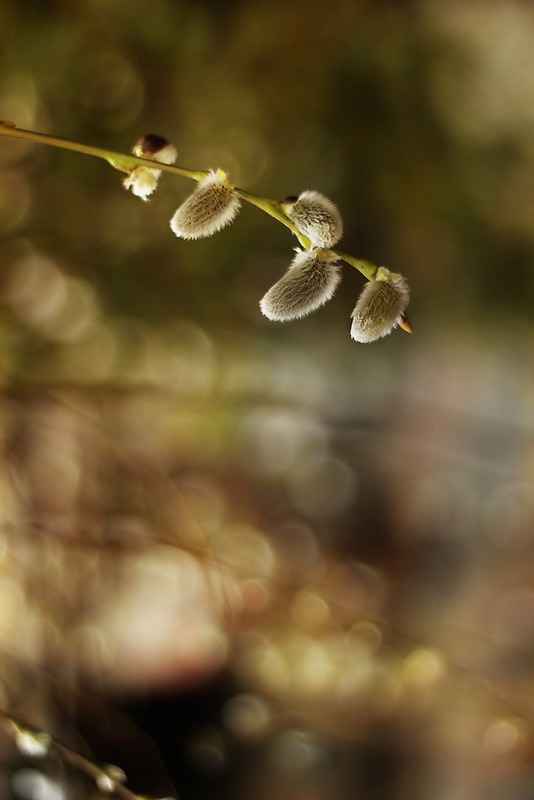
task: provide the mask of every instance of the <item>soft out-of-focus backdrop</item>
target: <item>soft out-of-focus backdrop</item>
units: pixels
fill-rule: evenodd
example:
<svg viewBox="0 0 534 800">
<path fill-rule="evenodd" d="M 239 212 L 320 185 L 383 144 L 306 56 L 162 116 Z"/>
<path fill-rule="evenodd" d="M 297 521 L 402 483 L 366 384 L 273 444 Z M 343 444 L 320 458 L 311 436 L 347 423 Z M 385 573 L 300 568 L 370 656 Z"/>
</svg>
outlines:
<svg viewBox="0 0 534 800">
<path fill-rule="evenodd" d="M 287 230 L 252 207 L 244 207 L 233 226 L 204 242 L 177 241 L 167 222 L 193 185 L 166 174 L 147 205 L 122 189 L 120 174 L 96 159 L 0 138 L 0 340 L 2 461 L 0 475 L 0 711 L 48 732 L 80 753 L 121 765 L 134 792 L 152 795 L 180 793 L 183 800 L 399 798 L 522 800 L 534 792 L 534 430 L 534 6 L 520 0 L 387 2 L 372 0 L 293 1 L 125 0 L 3 1 L 0 8 L 0 116 L 21 126 L 126 152 L 146 132 L 165 134 L 179 150 L 178 163 L 197 169 L 223 167 L 243 189 L 280 198 L 312 187 L 335 199 L 345 218 L 344 250 L 403 273 L 412 286 L 411 337 L 400 331 L 375 345 L 359 346 L 349 339 L 349 316 L 363 282 L 348 266 L 340 289 L 328 306 L 302 322 L 275 326 L 261 317 L 257 301 L 287 267 L 295 244 Z M 7 719 L 0 739 L 2 797 L 24 800 L 95 797 L 95 781 L 57 756 L 31 758 Z"/>
</svg>

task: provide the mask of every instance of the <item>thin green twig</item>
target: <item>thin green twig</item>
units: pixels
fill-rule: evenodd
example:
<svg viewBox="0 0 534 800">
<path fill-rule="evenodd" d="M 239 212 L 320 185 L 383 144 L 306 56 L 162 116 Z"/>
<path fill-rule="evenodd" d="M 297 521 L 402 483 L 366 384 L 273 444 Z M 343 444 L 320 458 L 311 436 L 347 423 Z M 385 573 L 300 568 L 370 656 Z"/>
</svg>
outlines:
<svg viewBox="0 0 534 800">
<path fill-rule="evenodd" d="M 128 173 L 138 166 L 143 166 L 187 178 L 198 182 L 210 173 L 205 170 L 193 170 L 180 166 L 166 164 L 149 159 L 102 148 L 59 137 L 20 128 L 10 121 L 2 120 L 0 124 L 0 136 L 29 141 L 103 159 L 116 169 Z M 279 202 L 273 199 L 256 195 L 236 187 L 237 194 L 245 201 L 265 212 L 292 231 L 304 248 L 310 248 L 311 242 L 284 213 Z M 354 257 L 337 249 L 331 250 L 337 257 L 356 269 L 369 280 L 374 280 L 378 267 L 367 260 Z"/>
<path fill-rule="evenodd" d="M 197 181 L 201 180 L 207 175 L 208 171 L 197 171 L 178 166 L 170 165 L 130 154 L 126 154 L 95 146 L 88 145 L 63 138 L 14 127 L 13 124 L 0 121 L 0 135 L 13 138 L 21 139 L 103 159 L 120 171 L 129 172 L 137 166 L 143 166 L 164 171 Z"/>
</svg>

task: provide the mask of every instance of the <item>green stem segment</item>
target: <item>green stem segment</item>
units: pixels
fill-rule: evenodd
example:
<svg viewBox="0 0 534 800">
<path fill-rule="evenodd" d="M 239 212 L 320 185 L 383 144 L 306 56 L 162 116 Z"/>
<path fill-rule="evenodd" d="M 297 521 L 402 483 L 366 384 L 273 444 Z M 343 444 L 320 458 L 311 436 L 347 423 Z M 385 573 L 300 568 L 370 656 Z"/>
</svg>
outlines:
<svg viewBox="0 0 534 800">
<path fill-rule="evenodd" d="M 18 128 L 11 121 L 0 121 L 0 136 L 25 140 L 103 159 L 116 169 L 129 173 L 136 167 L 141 166 L 159 170 L 191 179 L 198 182 L 208 175 L 208 171 L 197 171 L 178 166 L 164 164 L 153 160 L 109 150 L 99 147 L 88 145 L 63 138 Z M 307 237 L 303 235 L 283 211 L 277 201 L 269 198 L 257 196 L 241 189 L 236 188 L 239 197 L 268 214 L 293 232 L 303 247 L 307 249 L 311 248 L 311 243 Z M 332 251 L 341 259 L 359 271 L 369 280 L 375 280 L 378 266 L 335 249 Z"/>
<path fill-rule="evenodd" d="M 236 188 L 237 193 L 242 199 L 259 208 L 290 229 L 297 237 L 302 245 L 307 249 L 312 245 L 307 237 L 303 235 L 282 210 L 278 202 L 269 198 L 257 196 L 243 190 Z"/>
<path fill-rule="evenodd" d="M 348 264 L 359 271 L 370 281 L 375 280 L 377 272 L 379 268 L 378 266 L 366 260 L 357 258 L 336 249 L 334 249 L 335 254 Z"/>
<path fill-rule="evenodd" d="M 307 249 L 311 248 L 311 243 L 309 239 L 305 237 L 283 211 L 278 202 L 269 198 L 259 197 L 237 188 L 239 196 L 246 201 L 259 208 L 289 228 L 298 238 L 301 244 Z M 362 273 L 369 280 L 375 280 L 378 269 L 377 265 L 362 259 L 356 258 L 335 248 L 331 251 L 339 258 Z"/>
<path fill-rule="evenodd" d="M 143 166 L 168 172 L 197 181 L 201 180 L 209 173 L 205 171 L 196 171 L 181 167 L 161 163 L 154 160 L 121 153 L 94 146 L 87 145 L 71 140 L 18 128 L 1 120 L 0 125 L 0 135 L 8 137 L 26 140 L 103 159 L 119 170 L 128 173 L 138 166 Z"/>
</svg>

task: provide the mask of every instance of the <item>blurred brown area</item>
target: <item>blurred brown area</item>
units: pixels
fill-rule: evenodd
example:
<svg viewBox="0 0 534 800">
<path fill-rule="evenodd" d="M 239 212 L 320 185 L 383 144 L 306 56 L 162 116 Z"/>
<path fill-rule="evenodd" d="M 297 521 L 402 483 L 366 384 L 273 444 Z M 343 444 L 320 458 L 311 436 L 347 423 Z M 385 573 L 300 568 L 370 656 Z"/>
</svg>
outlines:
<svg viewBox="0 0 534 800">
<path fill-rule="evenodd" d="M 316 188 L 336 201 L 345 219 L 344 250 L 403 273 L 411 284 L 413 337 L 399 331 L 374 345 L 359 346 L 349 339 L 349 317 L 363 280 L 347 266 L 336 298 L 307 320 L 279 326 L 262 319 L 257 301 L 289 264 L 295 243 L 285 228 L 249 206 L 230 228 L 203 242 L 178 241 L 168 227 L 173 211 L 193 187 L 187 181 L 164 174 L 154 198 L 146 205 L 121 188 L 121 176 L 102 161 L 0 137 L 0 437 L 0 709 L 82 752 L 124 767 L 132 792 L 188 798 L 277 800 L 418 799 L 525 800 L 534 794 L 533 746 L 534 692 L 534 316 L 534 6 L 520 0 L 385 2 L 373 0 L 214 2 L 207 0 L 49 0 L 45 2 L 6 0 L 0 6 L 0 116 L 21 126 L 125 152 L 144 133 L 164 134 L 179 150 L 178 164 L 197 169 L 222 167 L 242 189 L 279 198 Z M 54 760 L 16 751 L 7 723 L 0 739 L 1 797 L 30 800 L 96 797 L 94 784 Z"/>
</svg>

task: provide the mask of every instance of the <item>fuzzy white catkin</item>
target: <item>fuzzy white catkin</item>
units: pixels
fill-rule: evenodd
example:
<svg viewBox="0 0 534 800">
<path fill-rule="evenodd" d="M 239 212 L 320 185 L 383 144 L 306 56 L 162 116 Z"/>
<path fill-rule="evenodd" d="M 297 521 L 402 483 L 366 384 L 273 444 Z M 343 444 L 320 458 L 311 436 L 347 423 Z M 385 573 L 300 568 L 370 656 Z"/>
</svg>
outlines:
<svg viewBox="0 0 534 800">
<path fill-rule="evenodd" d="M 314 251 L 298 250 L 289 268 L 279 281 L 271 287 L 260 302 L 260 308 L 263 314 L 272 321 L 288 321 L 301 318 L 314 311 L 328 301 L 333 295 L 341 279 L 339 268 L 331 259 L 326 259 Z"/>
<path fill-rule="evenodd" d="M 316 190 L 306 190 L 295 200 L 291 198 L 281 202 L 281 206 L 287 215 L 302 233 L 309 239 L 313 246 L 325 248 L 330 248 L 336 245 L 342 237 L 343 229 L 343 222 L 339 210 L 333 202 Z"/>
<path fill-rule="evenodd" d="M 142 167 L 137 167 L 124 179 L 123 184 L 126 189 L 130 189 L 133 194 L 146 202 L 157 188 L 159 178 L 161 174 L 161 170 Z"/>
<path fill-rule="evenodd" d="M 362 344 L 372 342 L 387 335 L 398 325 L 409 302 L 409 287 L 404 277 L 400 275 L 393 275 L 385 280 L 375 280 L 365 284 L 352 314 L 351 337 Z"/>
<path fill-rule="evenodd" d="M 195 190 L 176 211 L 170 222 L 171 229 L 179 237 L 187 239 L 195 239 L 210 236 L 232 222 L 240 207 L 240 201 L 235 189 L 229 182 L 226 174 L 219 170 L 212 171 L 199 182 Z"/>
</svg>

